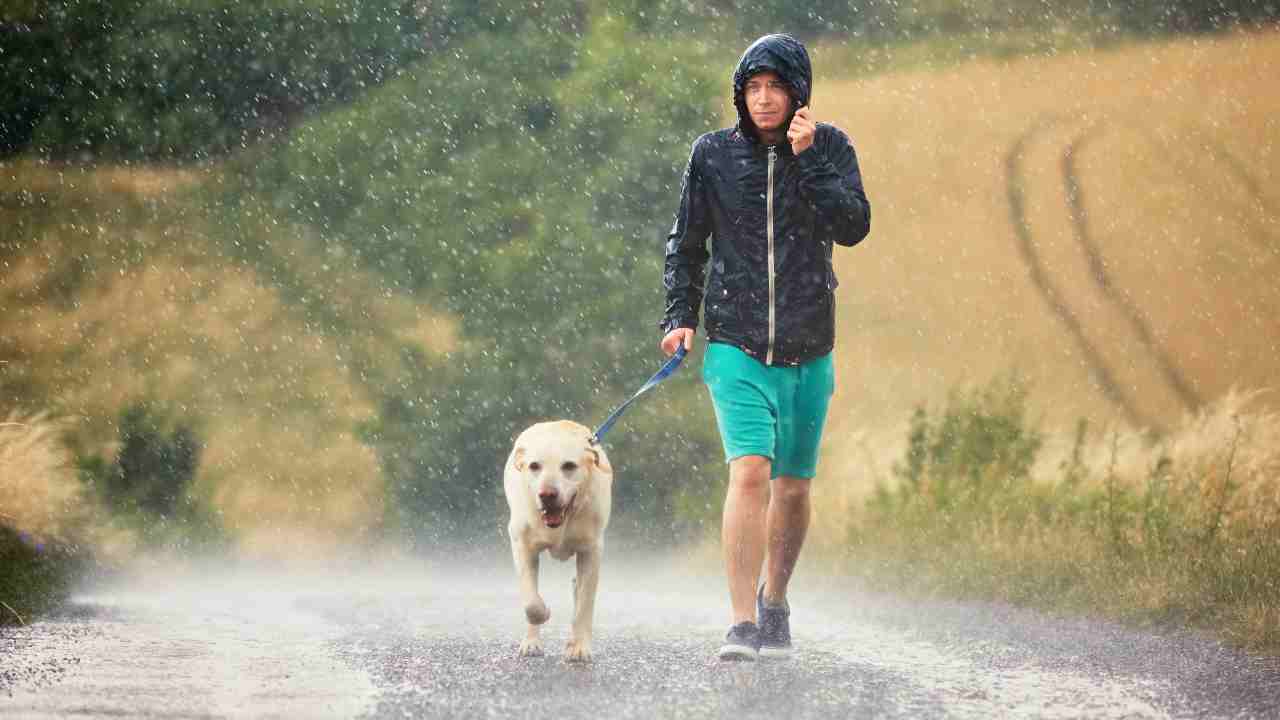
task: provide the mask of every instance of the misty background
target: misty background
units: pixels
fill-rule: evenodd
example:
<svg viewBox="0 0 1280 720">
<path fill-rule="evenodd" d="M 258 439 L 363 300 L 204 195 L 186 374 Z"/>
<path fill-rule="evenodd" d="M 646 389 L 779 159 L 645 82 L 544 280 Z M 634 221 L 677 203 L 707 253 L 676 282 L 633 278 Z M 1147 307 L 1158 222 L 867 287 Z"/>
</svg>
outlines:
<svg viewBox="0 0 1280 720">
<path fill-rule="evenodd" d="M 1247 627 L 1275 627 L 1277 586 L 1256 573 L 1280 555 L 1269 383 L 1276 369 L 1277 127 L 1263 72 L 1277 61 L 1276 4 L 1253 1 L 792 2 L 276 0 L 257 7 L 225 0 L 0 2 L 0 489 L 0 548 L 10 569 L 0 588 L 63 587 L 86 566 L 111 566 L 147 554 L 225 554 L 281 560 L 406 548 L 428 555 L 453 542 L 503 548 L 501 468 L 513 438 L 533 421 L 566 417 L 594 427 L 657 368 L 663 246 L 692 140 L 732 121 L 730 74 L 741 49 L 763 32 L 788 31 L 808 42 L 815 63 L 815 112 L 852 135 L 876 218 L 867 244 L 840 255 L 839 388 L 825 441 L 814 545 L 834 562 L 894 560 L 904 576 L 1014 522 L 1048 550 L 1075 532 L 1098 537 L 1102 550 L 1078 564 L 1105 586 L 1139 554 L 1206 553 L 1187 573 L 1217 572 L 1204 605 L 1243 594 Z M 610 536 L 647 547 L 699 543 L 716 536 L 726 470 L 696 358 L 624 417 L 607 441 L 617 472 Z M 950 591 L 1051 594 L 989 579 L 1017 560 L 1000 544 L 991 564 Z M 1241 545 L 1262 549 L 1224 570 L 1219 559 Z M 1174 593 L 1137 604 L 1179 609 L 1191 602 Z"/>
</svg>

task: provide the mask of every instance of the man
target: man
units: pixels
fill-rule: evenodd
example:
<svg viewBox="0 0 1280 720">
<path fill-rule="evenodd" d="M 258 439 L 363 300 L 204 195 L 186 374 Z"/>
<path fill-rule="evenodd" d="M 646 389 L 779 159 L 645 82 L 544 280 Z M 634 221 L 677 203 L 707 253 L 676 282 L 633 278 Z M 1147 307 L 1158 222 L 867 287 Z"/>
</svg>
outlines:
<svg viewBox="0 0 1280 720">
<path fill-rule="evenodd" d="M 667 295 L 662 351 L 672 355 L 681 343 L 690 350 L 704 299 L 707 346 L 703 368 L 729 466 L 729 484 L 723 512 L 722 540 L 733 622 L 718 656 L 726 660 L 754 660 L 760 654 L 784 656 L 792 651 L 786 590 L 806 535 L 810 513 L 809 488 L 816 471 L 818 447 L 834 382 L 833 362 L 835 277 L 831 262 L 833 244 L 852 246 L 869 234 L 870 211 L 849 137 L 832 125 L 817 123 L 809 106 L 812 74 L 805 46 L 786 34 L 762 36 L 743 53 L 732 79 L 737 126 L 704 135 L 695 142 L 683 179 L 679 209 L 667 241 L 664 280 Z M 768 564 L 757 592 L 767 550 Z"/>
</svg>

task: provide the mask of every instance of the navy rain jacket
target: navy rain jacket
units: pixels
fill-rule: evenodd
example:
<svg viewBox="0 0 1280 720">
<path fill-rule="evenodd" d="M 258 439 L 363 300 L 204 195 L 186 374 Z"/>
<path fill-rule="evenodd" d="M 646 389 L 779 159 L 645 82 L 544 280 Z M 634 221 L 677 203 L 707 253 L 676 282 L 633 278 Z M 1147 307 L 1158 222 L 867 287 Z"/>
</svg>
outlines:
<svg viewBox="0 0 1280 720">
<path fill-rule="evenodd" d="M 664 333 L 680 327 L 698 328 L 699 309 L 705 299 L 705 329 L 708 341 L 733 344 L 767 365 L 796 365 L 829 353 L 834 345 L 834 291 L 838 283 L 831 264 L 833 244 L 853 246 L 869 234 L 870 212 L 852 142 L 839 128 L 818 122 L 812 147 L 795 156 L 788 141 L 769 148 L 761 143 L 744 101 L 744 85 L 751 76 L 770 69 L 787 83 L 797 107 L 809 104 L 812 79 L 811 65 L 805 47 L 791 36 L 776 34 L 760 38 L 743 53 L 733 77 L 733 94 L 738 116 L 737 126 L 705 134 L 696 140 L 683 177 L 679 209 L 667 240 L 664 279 L 667 309 L 660 325 Z"/>
</svg>

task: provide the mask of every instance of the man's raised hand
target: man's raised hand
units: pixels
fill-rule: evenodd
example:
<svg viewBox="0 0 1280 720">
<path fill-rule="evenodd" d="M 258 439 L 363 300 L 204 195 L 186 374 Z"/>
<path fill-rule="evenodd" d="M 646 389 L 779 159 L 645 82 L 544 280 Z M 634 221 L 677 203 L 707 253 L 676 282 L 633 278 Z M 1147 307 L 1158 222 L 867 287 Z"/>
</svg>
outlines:
<svg viewBox="0 0 1280 720">
<path fill-rule="evenodd" d="M 816 126 L 812 118 L 811 112 L 808 106 L 803 106 L 797 110 L 792 119 L 787 132 L 787 136 L 794 154 L 798 155 L 812 146 Z"/>
</svg>

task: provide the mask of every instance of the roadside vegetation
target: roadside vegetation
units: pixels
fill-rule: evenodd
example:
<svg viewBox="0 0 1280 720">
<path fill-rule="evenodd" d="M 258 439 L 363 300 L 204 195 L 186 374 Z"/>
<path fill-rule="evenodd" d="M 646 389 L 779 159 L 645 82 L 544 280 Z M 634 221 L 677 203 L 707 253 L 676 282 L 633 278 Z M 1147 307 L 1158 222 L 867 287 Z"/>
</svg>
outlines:
<svg viewBox="0 0 1280 720">
<path fill-rule="evenodd" d="M 1243 647 L 1276 653 L 1280 645 L 1280 416 L 1258 403 L 1258 395 L 1230 394 L 1164 436 L 1081 423 L 1065 438 L 1044 433 L 1026 409 L 1026 389 L 1009 379 L 985 387 L 957 392 L 944 404 L 915 412 L 902 451 L 870 496 L 850 503 L 843 561 L 873 587 L 910 590 L 927 595 L 997 600 L 1061 612 L 1104 615 L 1166 629 L 1196 628 L 1213 632 Z"/>
<path fill-rule="evenodd" d="M 131 553 L 136 540 L 131 532 L 110 520 L 110 514 L 78 477 L 62 434 L 67 430 L 66 424 L 46 416 L 11 413 L 0 420 L 0 625 L 27 623 L 67 594 L 77 577 L 95 567 L 121 561 Z"/>
</svg>

